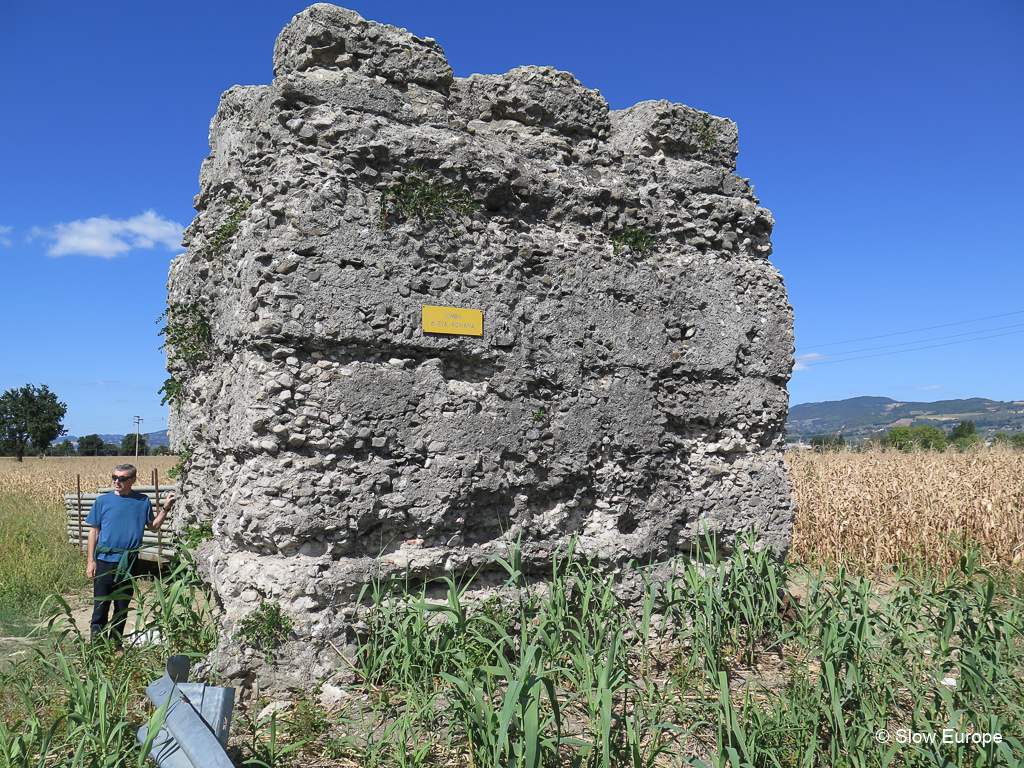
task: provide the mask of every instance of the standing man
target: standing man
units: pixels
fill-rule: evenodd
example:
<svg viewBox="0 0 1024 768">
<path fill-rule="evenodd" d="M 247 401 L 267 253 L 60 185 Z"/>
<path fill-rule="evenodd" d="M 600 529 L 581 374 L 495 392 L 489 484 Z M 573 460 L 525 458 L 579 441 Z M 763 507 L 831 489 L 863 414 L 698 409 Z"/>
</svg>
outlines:
<svg viewBox="0 0 1024 768">
<path fill-rule="evenodd" d="M 111 477 L 115 490 L 97 498 L 85 522 L 92 527 L 89 533 L 86 576 L 94 581 L 94 609 L 91 621 L 91 631 L 93 640 L 107 633 L 110 602 L 114 605 L 113 619 L 110 623 L 110 634 L 117 649 L 121 649 L 128 608 L 132 593 L 131 571 L 146 528 L 152 531 L 159 530 L 175 498 L 173 492 L 168 495 L 159 513 L 154 518 L 150 500 L 146 495 L 131 490 L 136 480 L 136 468 L 130 464 L 118 464 Z"/>
</svg>

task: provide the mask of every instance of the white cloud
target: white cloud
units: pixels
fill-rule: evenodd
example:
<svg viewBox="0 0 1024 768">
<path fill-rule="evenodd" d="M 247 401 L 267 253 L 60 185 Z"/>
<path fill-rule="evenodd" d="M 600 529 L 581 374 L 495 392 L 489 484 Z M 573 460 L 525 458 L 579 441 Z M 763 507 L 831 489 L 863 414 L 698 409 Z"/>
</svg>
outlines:
<svg viewBox="0 0 1024 768">
<path fill-rule="evenodd" d="M 810 361 L 826 357 L 827 356 L 815 353 L 808 353 L 810 354 L 796 355 L 794 359 L 794 372 L 797 371 L 808 370 L 809 366 L 805 364 Z"/>
<path fill-rule="evenodd" d="M 939 390 L 943 388 L 939 385 L 928 385 L 930 386 L 919 387 L 915 388 L 915 391 L 926 391 Z"/>
<path fill-rule="evenodd" d="M 55 225 L 51 230 L 34 229 L 31 234 L 51 239 L 55 242 L 46 253 L 51 256 L 80 255 L 114 258 L 134 248 L 152 248 L 158 243 L 162 244 L 169 250 L 179 249 L 183 230 L 182 225 L 163 218 L 150 209 L 142 214 L 125 220 L 111 219 L 105 216 Z"/>
<path fill-rule="evenodd" d="M 0 226 L 0 245 L 9 247 L 13 244 L 10 238 L 6 237 L 12 230 L 12 226 Z"/>
</svg>

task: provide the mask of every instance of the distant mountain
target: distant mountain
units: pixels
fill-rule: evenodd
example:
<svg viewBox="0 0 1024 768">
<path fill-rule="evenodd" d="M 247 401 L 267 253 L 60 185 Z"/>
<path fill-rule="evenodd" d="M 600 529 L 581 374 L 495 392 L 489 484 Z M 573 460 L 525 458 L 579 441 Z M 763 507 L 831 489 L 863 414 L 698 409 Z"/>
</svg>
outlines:
<svg viewBox="0 0 1024 768">
<path fill-rule="evenodd" d="M 148 444 L 152 447 L 163 445 L 169 445 L 168 429 L 156 432 L 145 433 L 148 439 Z M 119 446 L 126 435 L 120 434 L 98 434 L 104 443 L 114 444 Z M 66 435 L 57 439 L 53 444 L 59 444 L 65 439 L 69 440 L 77 447 L 79 436 Z"/>
<path fill-rule="evenodd" d="M 858 397 L 844 400 L 801 404 L 790 407 L 786 426 L 789 439 L 806 439 L 816 435 L 833 435 L 840 432 L 846 437 L 865 438 L 875 432 L 881 432 L 900 425 L 912 426 L 933 425 L 947 432 L 962 421 L 972 420 L 979 434 L 987 437 L 998 431 L 1011 433 L 1024 432 L 1024 401 L 1006 402 L 977 398 L 922 402 L 899 401 L 884 397 Z"/>
<path fill-rule="evenodd" d="M 149 445 L 153 447 L 170 444 L 168 430 L 162 430 L 162 431 L 147 433 Z"/>
</svg>

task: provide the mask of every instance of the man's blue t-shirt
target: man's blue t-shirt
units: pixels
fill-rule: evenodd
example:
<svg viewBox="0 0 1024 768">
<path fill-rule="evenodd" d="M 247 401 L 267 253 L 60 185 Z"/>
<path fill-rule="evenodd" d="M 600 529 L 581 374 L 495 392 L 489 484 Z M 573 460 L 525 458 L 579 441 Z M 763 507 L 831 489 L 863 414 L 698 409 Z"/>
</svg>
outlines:
<svg viewBox="0 0 1024 768">
<path fill-rule="evenodd" d="M 132 549 L 138 547 L 142 540 L 146 523 L 153 519 L 151 500 L 143 494 L 133 491 L 127 496 L 121 496 L 114 492 L 110 492 L 96 499 L 85 521 L 86 525 L 99 528 L 98 545 L 119 549 Z M 96 555 L 96 559 L 111 562 L 118 562 L 122 556 L 118 553 L 104 553 Z"/>
</svg>

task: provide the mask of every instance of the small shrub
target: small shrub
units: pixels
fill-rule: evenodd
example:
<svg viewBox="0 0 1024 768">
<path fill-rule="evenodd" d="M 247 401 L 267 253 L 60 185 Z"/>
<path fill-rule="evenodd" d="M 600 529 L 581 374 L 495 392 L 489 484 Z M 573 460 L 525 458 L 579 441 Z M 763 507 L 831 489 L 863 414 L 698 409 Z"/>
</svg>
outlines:
<svg viewBox="0 0 1024 768">
<path fill-rule="evenodd" d="M 613 245 L 614 252 L 617 256 L 625 245 L 630 247 L 632 251 L 644 255 L 648 253 L 658 241 L 645 229 L 638 227 L 625 226 L 620 233 L 613 234 L 611 238 Z"/>
<path fill-rule="evenodd" d="M 701 151 L 707 152 L 714 148 L 716 142 L 720 131 L 719 125 L 708 115 L 704 115 L 692 125 L 698 139 Z"/>
<path fill-rule="evenodd" d="M 262 601 L 259 607 L 251 614 L 239 622 L 239 628 L 234 638 L 243 639 L 253 647 L 264 652 L 266 664 L 273 664 L 273 650 L 286 641 L 288 636 L 293 630 L 293 624 L 291 618 L 282 613 L 280 604 Z"/>
</svg>

